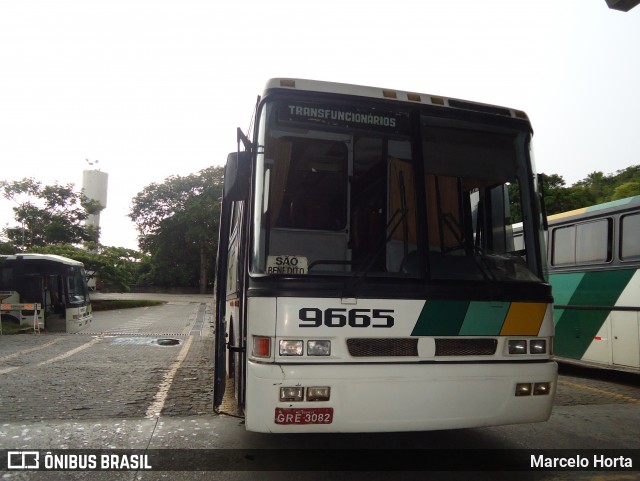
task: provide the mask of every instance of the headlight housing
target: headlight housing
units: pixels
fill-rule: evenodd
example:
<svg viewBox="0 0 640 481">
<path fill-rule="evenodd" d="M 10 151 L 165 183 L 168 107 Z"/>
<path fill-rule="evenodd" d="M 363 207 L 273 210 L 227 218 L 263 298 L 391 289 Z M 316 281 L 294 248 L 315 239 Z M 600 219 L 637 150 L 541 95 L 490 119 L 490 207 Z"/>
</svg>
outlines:
<svg viewBox="0 0 640 481">
<path fill-rule="evenodd" d="M 279 354 L 282 356 L 303 356 L 303 346 L 304 344 L 302 340 L 279 340 Z"/>
<path fill-rule="evenodd" d="M 307 355 L 312 356 L 331 356 L 331 341 L 327 340 L 309 340 L 307 343 Z"/>
</svg>

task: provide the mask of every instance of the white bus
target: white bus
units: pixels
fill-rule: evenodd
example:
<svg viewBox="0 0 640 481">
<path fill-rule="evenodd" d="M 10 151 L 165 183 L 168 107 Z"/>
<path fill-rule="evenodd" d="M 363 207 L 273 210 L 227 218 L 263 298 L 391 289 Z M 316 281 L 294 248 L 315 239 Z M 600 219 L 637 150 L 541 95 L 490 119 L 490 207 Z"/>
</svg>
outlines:
<svg viewBox="0 0 640 481">
<path fill-rule="evenodd" d="M 554 348 L 558 359 L 601 367 L 640 372 L 640 196 L 636 196 L 549 216 L 549 272 L 555 300 L 555 312 L 556 334 Z"/>
<path fill-rule="evenodd" d="M 216 277 L 216 342 L 214 407 L 233 405 L 244 415 L 246 430 L 271 433 L 408 431 L 459 428 L 545 421 L 550 415 L 557 378 L 557 364 L 550 358 L 554 331 L 551 288 L 545 277 L 543 222 L 531 153 L 532 128 L 524 111 L 411 92 L 298 79 L 271 79 L 256 108 L 255 131 L 247 136 L 238 130 L 238 153 L 230 154 L 226 165 Z M 517 250 L 513 246 L 512 223 L 515 208 L 524 220 L 524 244 Z M 508 185 L 518 183 L 520 199 L 508 199 Z"/>
<path fill-rule="evenodd" d="M 0 298 L 3 306 L 26 304 L 38 304 L 42 307 L 37 311 L 22 308 L 2 311 L 2 316 L 13 320 L 21 325 L 33 325 L 35 313 L 39 329 L 75 333 L 89 326 L 92 320 L 92 311 L 83 263 L 62 256 L 45 254 L 17 254 L 6 256 L 0 256 Z"/>
</svg>

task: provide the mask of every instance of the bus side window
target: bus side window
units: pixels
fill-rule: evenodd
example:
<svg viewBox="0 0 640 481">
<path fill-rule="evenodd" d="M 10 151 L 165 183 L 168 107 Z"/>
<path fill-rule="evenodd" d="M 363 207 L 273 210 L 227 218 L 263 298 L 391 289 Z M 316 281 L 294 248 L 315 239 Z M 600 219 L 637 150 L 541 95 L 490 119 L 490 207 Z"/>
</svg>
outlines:
<svg viewBox="0 0 640 481">
<path fill-rule="evenodd" d="M 604 263 L 612 260 L 612 219 L 606 218 L 557 228 L 552 231 L 552 266 L 566 266 L 580 264 Z"/>
<path fill-rule="evenodd" d="M 576 226 L 576 262 L 580 264 L 589 263 L 603 263 L 612 261 L 612 219 L 602 219 L 597 221 L 581 223 Z"/>
<path fill-rule="evenodd" d="M 623 216 L 620 221 L 621 230 L 620 251 L 620 258 L 624 261 L 640 258 L 640 237 L 638 234 L 640 231 L 640 213 Z"/>
<path fill-rule="evenodd" d="M 556 266 L 569 265 L 575 265 L 575 225 L 570 225 L 570 226 L 553 229 L 551 236 L 552 240 L 552 265 Z"/>
</svg>

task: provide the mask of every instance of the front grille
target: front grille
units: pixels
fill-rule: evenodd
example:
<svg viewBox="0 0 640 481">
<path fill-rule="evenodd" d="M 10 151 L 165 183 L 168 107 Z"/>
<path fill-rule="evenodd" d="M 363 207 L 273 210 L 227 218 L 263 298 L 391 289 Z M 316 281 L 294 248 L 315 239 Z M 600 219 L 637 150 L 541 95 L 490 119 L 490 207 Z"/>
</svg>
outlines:
<svg viewBox="0 0 640 481">
<path fill-rule="evenodd" d="M 418 356 L 418 339 L 406 338 L 356 338 L 352 339 L 347 339 L 347 346 L 350 355 L 356 357 L 374 357 L 397 356 Z"/>
<path fill-rule="evenodd" d="M 487 356 L 495 354 L 497 347 L 497 339 L 453 339 L 435 339 L 436 348 L 435 355 L 438 356 Z"/>
</svg>

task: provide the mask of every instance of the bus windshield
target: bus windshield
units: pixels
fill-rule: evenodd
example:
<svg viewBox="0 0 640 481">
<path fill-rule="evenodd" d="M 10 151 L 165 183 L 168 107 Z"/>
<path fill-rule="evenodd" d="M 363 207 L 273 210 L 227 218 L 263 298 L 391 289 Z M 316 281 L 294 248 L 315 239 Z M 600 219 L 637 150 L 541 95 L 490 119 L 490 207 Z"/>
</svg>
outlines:
<svg viewBox="0 0 640 481">
<path fill-rule="evenodd" d="M 77 304 L 82 304 L 89 301 L 89 297 L 85 273 L 83 268 L 74 266 L 75 267 L 68 267 L 67 270 L 68 298 L 68 302 L 70 305 Z"/>
<path fill-rule="evenodd" d="M 531 210 L 524 212 L 522 196 L 529 195 L 528 149 L 531 132 L 468 122 L 447 120 L 429 115 L 367 104 L 316 103 L 285 99 L 267 102 L 260 115 L 255 186 L 251 269 L 253 275 L 320 276 L 351 276 L 425 278 L 434 280 L 511 281 L 540 282 L 542 275 L 535 267 L 534 256 L 527 256 L 527 244 L 532 244 L 533 234 L 514 247 L 512 225 L 523 221 L 525 233 L 538 231 Z"/>
</svg>

